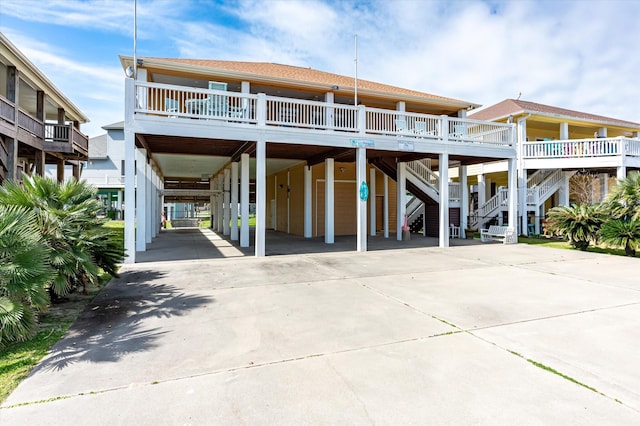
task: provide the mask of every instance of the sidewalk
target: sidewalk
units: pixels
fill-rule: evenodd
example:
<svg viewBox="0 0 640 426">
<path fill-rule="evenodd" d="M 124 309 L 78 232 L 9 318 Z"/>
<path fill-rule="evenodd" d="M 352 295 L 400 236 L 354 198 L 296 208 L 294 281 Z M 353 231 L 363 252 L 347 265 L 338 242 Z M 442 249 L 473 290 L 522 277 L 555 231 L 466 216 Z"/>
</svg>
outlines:
<svg viewBox="0 0 640 426">
<path fill-rule="evenodd" d="M 519 245 L 486 244 L 446 248 L 412 248 L 361 253 L 347 252 L 151 262 L 125 266 L 121 278 L 110 283 L 30 377 L 21 384 L 0 409 L 0 424 L 106 425 L 211 424 L 545 424 L 640 424 L 640 344 L 640 284 L 637 259 Z"/>
</svg>

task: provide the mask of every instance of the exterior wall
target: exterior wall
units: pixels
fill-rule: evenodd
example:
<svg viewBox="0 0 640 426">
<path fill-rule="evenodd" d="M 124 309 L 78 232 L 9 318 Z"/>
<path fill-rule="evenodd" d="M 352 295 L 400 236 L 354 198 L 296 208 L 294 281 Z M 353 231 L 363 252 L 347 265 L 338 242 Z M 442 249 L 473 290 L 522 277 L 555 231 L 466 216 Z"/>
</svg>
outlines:
<svg viewBox="0 0 640 426">
<path fill-rule="evenodd" d="M 106 159 L 100 152 L 100 157 L 94 158 L 90 157 L 82 174 L 82 178 L 86 180 L 91 184 L 99 188 L 106 187 L 124 187 L 123 180 L 122 160 L 125 160 L 124 149 L 124 130 L 120 129 L 111 129 L 107 131 L 106 150 Z"/>
<path fill-rule="evenodd" d="M 267 228 L 273 228 L 275 211 L 275 229 L 303 237 L 304 233 L 304 165 L 299 165 L 276 173 L 267 177 L 267 198 L 269 207 L 267 211 Z M 356 199 L 356 163 L 338 163 L 334 164 L 335 190 L 335 235 L 353 235 L 357 234 Z M 321 163 L 312 167 L 312 237 L 324 237 L 325 221 L 325 164 Z M 384 178 L 380 171 L 376 176 L 376 194 L 370 194 L 369 203 L 376 202 L 377 208 L 376 216 L 377 230 L 382 232 L 384 225 L 383 218 Z M 389 229 L 394 232 L 396 220 L 396 182 L 389 178 Z M 289 189 L 287 192 L 287 175 L 289 175 Z M 370 221 L 369 204 L 367 210 L 368 221 Z M 287 207 L 287 198 L 289 202 Z"/>
</svg>

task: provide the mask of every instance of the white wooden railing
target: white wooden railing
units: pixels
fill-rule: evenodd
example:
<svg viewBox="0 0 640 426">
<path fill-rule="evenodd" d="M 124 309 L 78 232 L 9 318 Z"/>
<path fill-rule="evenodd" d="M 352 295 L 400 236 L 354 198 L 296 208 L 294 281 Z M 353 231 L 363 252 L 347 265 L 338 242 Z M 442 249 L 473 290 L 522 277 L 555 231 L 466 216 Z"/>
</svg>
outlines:
<svg viewBox="0 0 640 426">
<path fill-rule="evenodd" d="M 428 185 L 434 187 L 435 191 L 438 188 L 439 176 L 431 170 L 430 166 L 430 162 L 428 163 L 424 162 L 424 160 L 417 160 L 406 163 L 406 167 L 415 175 Z"/>
<path fill-rule="evenodd" d="M 564 180 L 564 173 L 561 168 L 545 177 L 544 181 L 533 187 L 527 188 L 527 204 L 538 206 L 542 202 L 548 198 L 548 196 L 555 192 L 558 186 Z"/>
<path fill-rule="evenodd" d="M 124 186 L 124 176 L 114 176 L 104 175 L 106 176 L 98 177 L 94 176 L 83 178 L 88 184 L 95 186 L 111 185 L 116 186 Z"/>
<path fill-rule="evenodd" d="M 568 140 L 538 141 L 534 142 L 524 142 L 522 146 L 522 156 L 526 159 L 555 158 L 571 158 L 594 157 L 629 155 L 636 156 L 640 155 L 640 140 L 622 137 L 615 138 L 599 138 Z"/>
<path fill-rule="evenodd" d="M 273 126 L 391 136 L 401 138 L 411 138 L 417 141 L 430 139 L 450 143 L 471 143 L 507 147 L 514 147 L 512 125 L 474 120 L 365 107 L 272 96 L 215 90 L 140 81 L 133 81 L 133 89 L 136 99 L 134 113 L 168 117 L 173 119 L 182 118 L 191 118 L 211 120 L 218 122 L 264 126 Z"/>
<path fill-rule="evenodd" d="M 470 214 L 469 219 L 469 226 L 474 229 L 477 229 L 489 220 L 493 216 L 497 213 L 499 209 L 507 206 L 508 194 L 508 187 L 499 187 L 497 193 L 486 202 L 486 203 Z"/>
</svg>

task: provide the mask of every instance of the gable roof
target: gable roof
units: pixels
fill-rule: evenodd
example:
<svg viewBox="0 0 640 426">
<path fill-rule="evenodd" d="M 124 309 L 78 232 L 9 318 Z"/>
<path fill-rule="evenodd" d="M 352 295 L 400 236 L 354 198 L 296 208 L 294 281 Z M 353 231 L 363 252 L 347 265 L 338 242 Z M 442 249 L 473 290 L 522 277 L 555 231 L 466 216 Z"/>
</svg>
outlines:
<svg viewBox="0 0 640 426">
<path fill-rule="evenodd" d="M 302 67 L 275 63 L 213 60 L 198 59 L 160 58 L 146 57 L 142 59 L 145 66 L 153 66 L 159 63 L 170 63 L 203 69 L 221 70 L 233 73 L 240 77 L 244 76 L 267 82 L 279 82 L 323 87 L 329 90 L 333 85 L 345 89 L 354 90 L 354 77 L 317 70 L 310 67 Z M 477 108 L 481 105 L 465 101 L 366 80 L 358 79 L 358 91 L 382 95 L 392 95 L 409 97 L 427 102 L 433 102 L 463 108 Z M 125 69 L 129 59 L 121 56 L 122 65 Z"/>
<path fill-rule="evenodd" d="M 540 115 L 558 118 L 565 118 L 582 120 L 625 127 L 640 128 L 640 124 L 628 121 L 577 111 L 522 100 L 512 99 L 507 99 L 494 105 L 473 113 L 468 114 L 470 118 L 481 120 L 498 120 L 508 118 L 509 115 L 531 114 Z"/>
</svg>

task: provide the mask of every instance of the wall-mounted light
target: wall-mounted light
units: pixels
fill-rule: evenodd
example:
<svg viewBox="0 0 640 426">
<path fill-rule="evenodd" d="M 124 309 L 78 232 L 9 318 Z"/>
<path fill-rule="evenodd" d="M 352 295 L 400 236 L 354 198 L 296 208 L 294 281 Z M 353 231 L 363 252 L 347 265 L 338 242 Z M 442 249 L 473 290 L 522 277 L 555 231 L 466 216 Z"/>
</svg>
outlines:
<svg viewBox="0 0 640 426">
<path fill-rule="evenodd" d="M 128 66 L 125 71 L 127 77 L 132 78 L 133 76 L 133 68 L 132 66 Z"/>
<path fill-rule="evenodd" d="M 344 167 L 340 167 L 339 169 L 341 173 L 344 173 L 345 172 L 345 168 Z"/>
<path fill-rule="evenodd" d="M 339 90 L 339 86 L 338 85 L 334 85 L 333 87 L 332 85 L 332 90 L 336 91 Z"/>
</svg>

